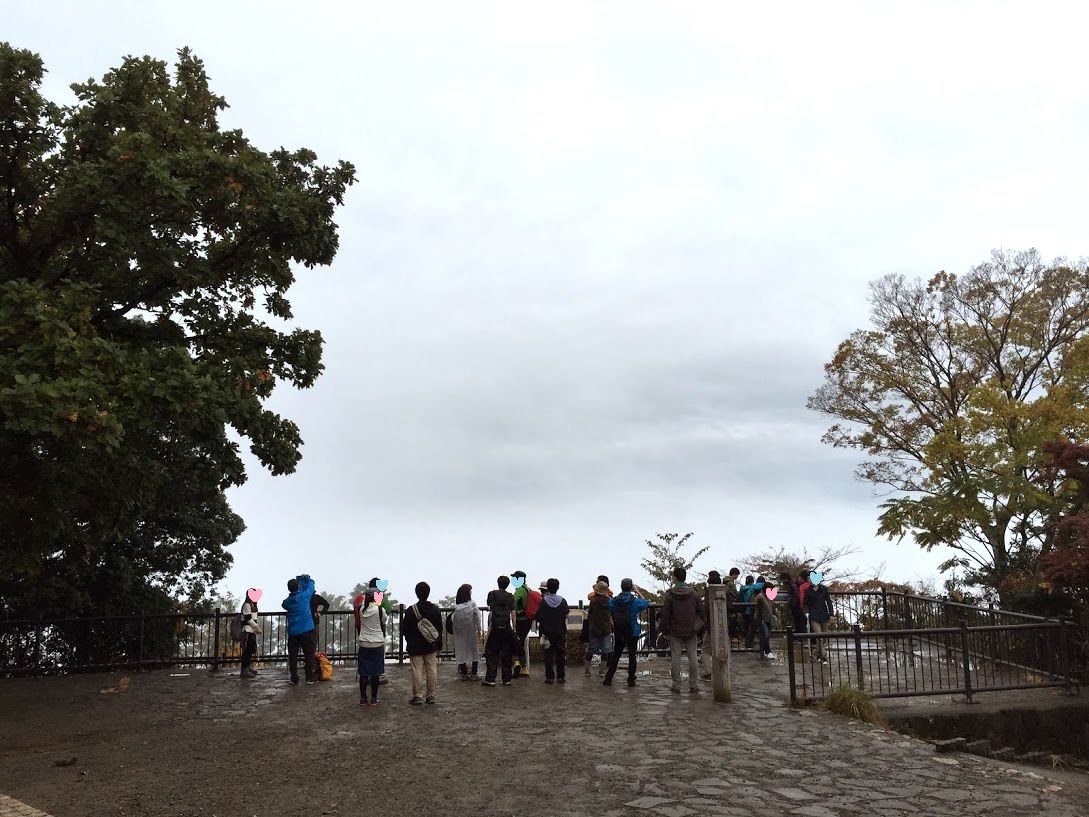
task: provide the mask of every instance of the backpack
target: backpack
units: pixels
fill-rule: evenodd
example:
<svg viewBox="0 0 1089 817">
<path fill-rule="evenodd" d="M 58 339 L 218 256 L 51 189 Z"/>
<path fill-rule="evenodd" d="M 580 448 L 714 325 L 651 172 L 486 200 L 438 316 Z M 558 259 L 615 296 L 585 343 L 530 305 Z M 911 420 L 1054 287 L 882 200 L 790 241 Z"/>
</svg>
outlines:
<svg viewBox="0 0 1089 817">
<path fill-rule="evenodd" d="M 529 589 L 524 608 L 524 612 L 529 619 L 534 619 L 542 601 L 542 595 L 539 590 Z"/>
<path fill-rule="evenodd" d="M 240 642 L 243 637 L 243 629 L 240 612 L 237 614 L 233 614 L 229 617 L 228 626 L 229 634 L 232 641 Z"/>
<path fill-rule="evenodd" d="M 433 623 L 421 615 L 417 604 L 411 607 L 417 617 L 417 628 L 422 638 L 431 645 L 439 640 L 440 633 Z"/>
<path fill-rule="evenodd" d="M 326 654 L 322 652 L 318 652 L 314 654 L 318 670 L 318 680 L 323 681 L 328 681 L 332 679 L 333 671 L 333 667 Z"/>
<path fill-rule="evenodd" d="M 614 606 L 612 613 L 614 632 L 622 632 L 630 634 L 632 632 L 631 619 L 631 613 L 634 597 L 630 597 L 626 605 L 614 600 Z"/>
</svg>

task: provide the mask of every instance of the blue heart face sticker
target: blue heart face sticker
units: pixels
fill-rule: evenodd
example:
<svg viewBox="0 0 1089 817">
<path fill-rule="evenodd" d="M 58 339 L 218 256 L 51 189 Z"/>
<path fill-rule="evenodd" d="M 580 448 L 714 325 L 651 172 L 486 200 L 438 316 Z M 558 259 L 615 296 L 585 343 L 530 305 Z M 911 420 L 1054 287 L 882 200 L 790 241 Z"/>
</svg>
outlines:
<svg viewBox="0 0 1089 817">
<path fill-rule="evenodd" d="M 815 586 L 819 585 L 823 580 L 823 574 L 819 571 L 813 571 L 810 575 L 810 579 L 811 583 Z"/>
<path fill-rule="evenodd" d="M 525 583 L 525 579 L 522 577 L 516 577 L 512 579 L 511 584 L 512 588 L 516 590 L 522 587 Z"/>
<path fill-rule="evenodd" d="M 389 584 L 388 580 L 381 579 L 376 582 L 376 586 L 378 590 L 383 592 L 387 590 Z"/>
</svg>

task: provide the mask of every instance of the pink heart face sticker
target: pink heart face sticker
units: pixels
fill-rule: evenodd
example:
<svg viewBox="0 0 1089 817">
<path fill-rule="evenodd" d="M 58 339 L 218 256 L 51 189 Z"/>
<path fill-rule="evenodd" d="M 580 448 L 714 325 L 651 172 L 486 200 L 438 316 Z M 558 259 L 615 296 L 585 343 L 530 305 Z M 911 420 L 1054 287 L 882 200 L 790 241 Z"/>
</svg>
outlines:
<svg viewBox="0 0 1089 817">
<path fill-rule="evenodd" d="M 766 596 L 770 601 L 774 601 L 778 594 L 778 588 L 771 588 L 766 591 Z"/>
<path fill-rule="evenodd" d="M 382 591 L 378 591 L 374 593 L 374 600 L 376 604 L 381 605 L 384 597 L 384 593 Z"/>
<path fill-rule="evenodd" d="M 248 599 L 254 603 L 259 602 L 263 594 L 261 589 L 255 588 L 249 588 L 247 592 Z"/>
</svg>

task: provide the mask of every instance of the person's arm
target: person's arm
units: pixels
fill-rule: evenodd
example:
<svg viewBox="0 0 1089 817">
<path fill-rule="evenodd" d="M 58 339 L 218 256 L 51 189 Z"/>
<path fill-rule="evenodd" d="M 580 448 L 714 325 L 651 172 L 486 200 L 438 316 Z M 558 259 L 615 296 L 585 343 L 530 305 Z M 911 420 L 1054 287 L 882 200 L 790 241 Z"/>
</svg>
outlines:
<svg viewBox="0 0 1089 817">
<path fill-rule="evenodd" d="M 329 610 L 329 602 L 322 596 L 314 592 L 313 596 L 315 611 L 316 613 L 323 614 Z"/>
<path fill-rule="evenodd" d="M 661 612 L 659 621 L 661 632 L 667 636 L 669 635 L 672 616 L 672 597 L 667 591 Z"/>
</svg>

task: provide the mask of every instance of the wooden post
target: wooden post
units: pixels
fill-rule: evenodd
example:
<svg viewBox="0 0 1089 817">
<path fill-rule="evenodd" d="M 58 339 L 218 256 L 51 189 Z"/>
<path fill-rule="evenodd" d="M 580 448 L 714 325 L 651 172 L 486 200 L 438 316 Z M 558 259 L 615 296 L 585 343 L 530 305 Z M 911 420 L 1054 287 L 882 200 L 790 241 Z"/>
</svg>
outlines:
<svg viewBox="0 0 1089 817">
<path fill-rule="evenodd" d="M 732 701 L 730 674 L 730 644 L 728 632 L 726 586 L 722 585 L 708 585 L 705 599 L 709 622 L 709 636 L 707 640 L 712 656 L 712 684 L 715 702 L 728 703 Z"/>
</svg>

